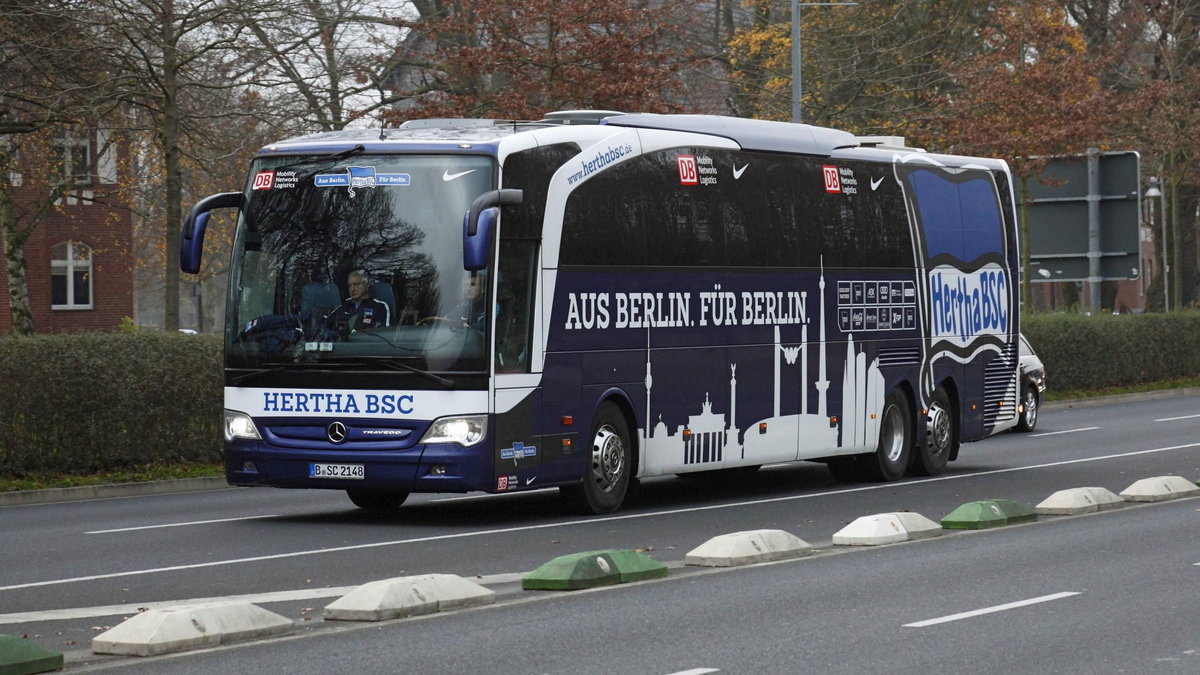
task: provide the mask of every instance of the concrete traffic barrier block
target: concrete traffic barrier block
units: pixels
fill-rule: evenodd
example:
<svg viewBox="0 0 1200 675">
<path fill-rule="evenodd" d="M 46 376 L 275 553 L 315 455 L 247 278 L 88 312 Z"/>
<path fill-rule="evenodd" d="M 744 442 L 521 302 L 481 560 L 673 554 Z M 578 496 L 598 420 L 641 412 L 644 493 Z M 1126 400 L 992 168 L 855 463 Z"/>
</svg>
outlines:
<svg viewBox="0 0 1200 675">
<path fill-rule="evenodd" d="M 1036 511 L 1028 506 L 1012 500 L 1004 499 L 994 499 L 966 503 L 960 506 L 941 520 L 942 527 L 946 529 L 984 529 L 1005 526 L 1018 523 L 1035 521 L 1037 517 Z"/>
<path fill-rule="evenodd" d="M 444 611 L 465 607 L 492 603 L 495 599 L 494 591 L 456 575 L 444 574 L 429 574 L 388 579 L 364 584 L 326 606 L 322 613 L 326 620 L 363 621 L 380 621 Z"/>
<path fill-rule="evenodd" d="M 0 675 L 31 675 L 53 671 L 60 670 L 64 667 L 64 657 L 62 653 L 48 649 L 28 640 L 11 635 L 0 634 Z"/>
<path fill-rule="evenodd" d="M 796 536 L 782 530 L 762 529 L 757 530 L 737 532 L 714 537 L 686 554 L 685 565 L 702 566 L 728 567 L 804 556 L 812 546 Z"/>
<path fill-rule="evenodd" d="M 1046 515 L 1074 515 L 1121 507 L 1125 502 L 1121 497 L 1104 488 L 1098 487 L 1083 487 L 1057 491 L 1036 506 L 1036 513 Z"/>
<path fill-rule="evenodd" d="M 1119 494 L 1127 501 L 1140 502 L 1155 502 L 1200 495 L 1200 487 L 1179 476 L 1168 475 L 1143 479 L 1135 482 Z"/>
<path fill-rule="evenodd" d="M 252 604 L 240 601 L 224 601 L 155 609 L 136 615 L 93 639 L 92 646 L 93 653 L 144 656 L 148 656 L 216 646 L 244 640 L 288 634 L 295 630 L 295 622 Z"/>
<path fill-rule="evenodd" d="M 833 535 L 833 545 L 858 545 L 863 546 L 880 545 L 936 536 L 942 533 L 942 526 L 919 514 L 910 512 L 893 512 L 860 517 Z"/>
<path fill-rule="evenodd" d="M 606 550 L 569 554 L 555 558 L 522 577 L 523 590 L 574 590 L 665 577 L 668 573 L 666 565 L 634 551 L 624 550 Z"/>
</svg>

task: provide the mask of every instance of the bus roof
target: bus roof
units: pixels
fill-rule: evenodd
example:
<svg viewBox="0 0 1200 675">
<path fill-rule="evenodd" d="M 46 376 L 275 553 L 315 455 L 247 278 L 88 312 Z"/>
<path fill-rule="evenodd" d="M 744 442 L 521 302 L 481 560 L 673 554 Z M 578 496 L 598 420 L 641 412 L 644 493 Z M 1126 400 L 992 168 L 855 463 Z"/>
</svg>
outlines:
<svg viewBox="0 0 1200 675">
<path fill-rule="evenodd" d="M 498 153 L 502 139 L 527 132 L 556 127 L 604 126 L 673 131 L 712 136 L 733 141 L 744 150 L 830 157 L 835 156 L 887 161 L 894 151 L 925 152 L 920 149 L 896 147 L 902 140 L 860 137 L 841 130 L 804 124 L 713 115 L 625 113 L 597 110 L 576 110 L 549 113 L 540 121 L 523 121 L 492 119 L 422 119 L 406 121 L 397 128 L 346 129 L 291 138 L 268 145 L 259 150 L 259 155 L 336 152 L 361 144 L 367 152 L 425 151 L 483 153 Z M 1002 168 L 1004 163 L 994 160 L 936 155 L 938 159 L 957 165 L 967 159 L 975 159 L 990 168 Z"/>
</svg>

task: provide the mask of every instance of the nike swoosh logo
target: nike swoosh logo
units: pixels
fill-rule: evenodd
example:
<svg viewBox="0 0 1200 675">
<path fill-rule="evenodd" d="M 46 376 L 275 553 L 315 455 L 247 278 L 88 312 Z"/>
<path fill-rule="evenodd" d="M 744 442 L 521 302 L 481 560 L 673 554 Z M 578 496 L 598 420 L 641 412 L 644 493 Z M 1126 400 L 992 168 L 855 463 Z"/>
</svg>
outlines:
<svg viewBox="0 0 1200 675">
<path fill-rule="evenodd" d="M 447 171 L 443 172 L 442 180 L 446 182 L 452 181 L 456 179 L 466 175 L 474 172 L 476 170 L 469 170 L 457 173 L 451 174 Z"/>
<path fill-rule="evenodd" d="M 534 477 L 526 479 L 525 484 L 527 486 L 533 483 L 536 479 L 536 477 Z"/>
<path fill-rule="evenodd" d="M 874 191 L 876 190 L 883 180 L 883 177 L 879 177 L 879 178 L 870 180 L 870 184 L 871 190 Z"/>
<path fill-rule="evenodd" d="M 735 180 L 739 179 L 746 169 L 748 168 L 749 164 L 747 164 L 738 169 L 735 164 L 733 171 L 733 175 Z"/>
</svg>

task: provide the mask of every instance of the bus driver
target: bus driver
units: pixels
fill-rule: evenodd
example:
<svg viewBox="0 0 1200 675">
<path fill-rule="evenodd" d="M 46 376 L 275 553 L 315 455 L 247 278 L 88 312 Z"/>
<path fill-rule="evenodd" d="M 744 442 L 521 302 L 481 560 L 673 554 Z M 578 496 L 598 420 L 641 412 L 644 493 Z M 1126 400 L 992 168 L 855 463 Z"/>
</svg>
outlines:
<svg viewBox="0 0 1200 675">
<path fill-rule="evenodd" d="M 336 309 L 326 317 L 326 325 L 338 329 L 339 333 L 347 334 L 359 329 L 367 329 L 391 325 L 390 309 L 386 303 L 372 297 L 370 291 L 370 282 L 365 272 L 361 270 L 355 270 L 348 275 L 349 297 Z"/>
</svg>

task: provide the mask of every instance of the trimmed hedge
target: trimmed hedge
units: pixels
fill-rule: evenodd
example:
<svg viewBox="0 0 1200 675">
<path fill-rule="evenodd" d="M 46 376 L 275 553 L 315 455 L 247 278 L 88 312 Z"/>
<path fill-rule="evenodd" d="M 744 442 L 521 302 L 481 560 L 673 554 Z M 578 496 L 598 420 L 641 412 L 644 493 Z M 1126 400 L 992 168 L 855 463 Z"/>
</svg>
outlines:
<svg viewBox="0 0 1200 675">
<path fill-rule="evenodd" d="M 1029 315 L 1022 317 L 1022 330 L 1046 366 L 1050 387 L 1059 391 L 1092 390 L 1166 380 L 1200 376 L 1200 312 L 1184 312 L 1168 314 L 1085 315 L 1071 314 Z"/>
<path fill-rule="evenodd" d="M 0 338 L 0 475 L 18 476 L 31 471 L 85 473 L 159 461 L 215 462 L 220 459 L 223 394 L 221 378 L 221 337 L 212 335 L 184 335 L 145 331 L 127 334 L 44 335 Z"/>
<path fill-rule="evenodd" d="M 35 471 L 86 473 L 156 462 L 215 462 L 220 459 L 223 398 L 220 336 L 138 331 L 131 334 L 48 335 L 0 338 L 0 475 L 18 476 Z M 1083 316 L 1071 314 L 1023 316 L 1023 330 L 1046 365 L 1051 387 L 1057 390 L 1092 390 L 1186 377 L 1200 377 L 1200 313 Z"/>
</svg>

